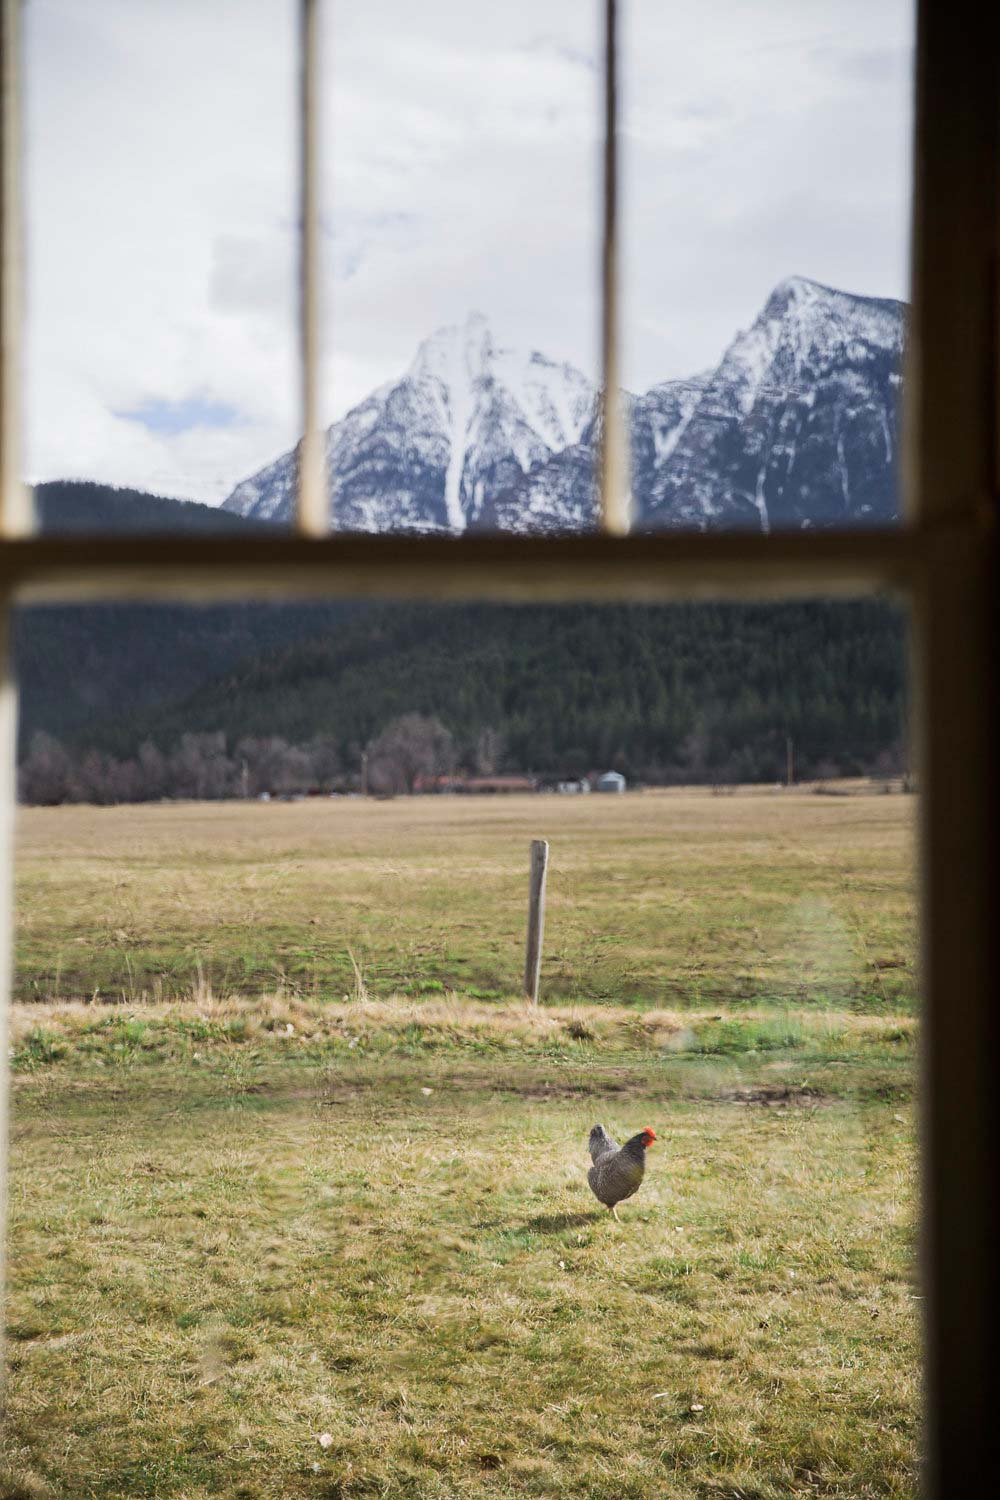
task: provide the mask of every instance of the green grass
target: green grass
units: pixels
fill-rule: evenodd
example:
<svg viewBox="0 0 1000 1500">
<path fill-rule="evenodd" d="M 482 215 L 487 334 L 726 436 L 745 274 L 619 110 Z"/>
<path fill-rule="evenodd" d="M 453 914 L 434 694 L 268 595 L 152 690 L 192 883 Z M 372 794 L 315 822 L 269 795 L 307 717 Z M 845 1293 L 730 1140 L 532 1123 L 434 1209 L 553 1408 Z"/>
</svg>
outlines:
<svg viewBox="0 0 1000 1500">
<path fill-rule="evenodd" d="M 514 996 L 521 980 L 529 840 L 542 835 L 552 842 L 543 982 L 547 999 L 651 1006 L 811 1005 L 878 1013 L 912 1013 L 915 1002 L 912 798 L 766 793 L 736 798 L 690 793 L 612 797 L 424 798 L 377 804 L 346 799 L 293 804 L 31 809 L 21 812 L 16 993 L 21 999 L 137 999 L 181 996 L 207 984 L 216 993 L 261 996 L 281 987 L 312 998 L 337 999 L 356 990 L 358 964 L 366 990 L 374 996 L 439 994 L 452 989 L 486 1000 Z"/>
<path fill-rule="evenodd" d="M 34 810 L 22 815 L 17 992 L 12 1018 L 9 1377 L 0 1459 L 0 1500 L 237 1500 L 578 1497 L 588 1500 L 870 1500 L 915 1494 L 919 1443 L 920 1301 L 913 1286 L 915 993 L 909 798 L 663 797 Z M 659 1134 L 641 1193 L 612 1222 L 586 1189 L 586 1136 L 598 1119 L 620 1136 L 649 1123 Z M 552 853 L 542 1008 L 518 1001 L 529 838 L 548 835 Z"/>
<path fill-rule="evenodd" d="M 261 1007 L 217 1001 L 129 1013 L 79 1006 L 17 1012 L 9 1322 L 12 1365 L 0 1495 L 101 1497 L 484 1496 L 900 1496 L 914 1494 L 919 1357 L 912 1240 L 912 1024 L 841 1015 L 755 1016 L 707 1017 L 596 1007 L 541 1012 L 459 1000 L 326 1006 L 280 995 Z M 620 1134 L 650 1122 L 659 1134 L 642 1192 L 611 1222 L 585 1188 L 585 1135 L 597 1118 Z"/>
</svg>

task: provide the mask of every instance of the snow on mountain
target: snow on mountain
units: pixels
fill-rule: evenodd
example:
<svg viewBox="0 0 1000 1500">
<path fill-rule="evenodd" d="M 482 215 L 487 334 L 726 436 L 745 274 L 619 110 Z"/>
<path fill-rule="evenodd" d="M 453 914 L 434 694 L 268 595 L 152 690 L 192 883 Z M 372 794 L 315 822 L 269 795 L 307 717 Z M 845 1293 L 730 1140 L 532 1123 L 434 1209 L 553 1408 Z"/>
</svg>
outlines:
<svg viewBox="0 0 1000 1500">
<path fill-rule="evenodd" d="M 647 527 L 746 527 L 766 530 L 788 526 L 852 524 L 890 520 L 897 510 L 898 399 L 905 323 L 902 303 L 858 297 L 796 277 L 779 284 L 749 330 L 737 336 L 702 391 L 666 462 L 658 467 L 644 496 L 643 519 Z"/>
<path fill-rule="evenodd" d="M 462 531 L 476 522 L 485 500 L 514 483 L 525 471 L 578 440 L 594 403 L 594 387 L 572 365 L 556 363 L 537 353 L 523 354 L 497 346 L 483 316 L 473 313 L 463 325 L 441 329 L 421 345 L 410 368 L 399 381 L 387 384 L 327 431 L 327 466 L 335 529 L 355 531 Z M 290 515 L 295 473 L 294 455 L 289 454 L 239 485 L 225 502 L 226 509 L 276 519 Z"/>
<path fill-rule="evenodd" d="M 595 393 L 590 415 L 579 440 L 517 478 L 513 486 L 488 500 L 477 518 L 479 529 L 528 533 L 587 529 L 597 525 L 599 509 L 597 470 L 603 425 L 599 400 Z M 621 393 L 625 422 L 631 436 L 632 492 L 641 501 L 658 469 L 668 461 L 697 404 L 708 377 L 663 382 L 639 398 Z"/>
<path fill-rule="evenodd" d="M 622 393 L 632 440 L 632 483 L 637 525 L 643 529 L 729 527 L 771 528 L 884 522 L 895 517 L 897 504 L 898 403 L 906 308 L 897 302 L 859 297 L 794 276 L 775 288 L 752 327 L 735 338 L 716 370 L 685 380 L 670 380 L 637 397 Z M 405 376 L 382 387 L 327 431 L 327 461 L 334 527 L 346 531 L 559 531 L 587 529 L 597 523 L 596 460 L 600 439 L 599 394 L 585 376 L 569 365 L 497 346 L 484 317 L 472 313 L 463 325 L 441 329 L 422 344 Z M 291 516 L 295 482 L 295 454 L 287 454 L 236 487 L 224 507 L 267 521 Z"/>
</svg>

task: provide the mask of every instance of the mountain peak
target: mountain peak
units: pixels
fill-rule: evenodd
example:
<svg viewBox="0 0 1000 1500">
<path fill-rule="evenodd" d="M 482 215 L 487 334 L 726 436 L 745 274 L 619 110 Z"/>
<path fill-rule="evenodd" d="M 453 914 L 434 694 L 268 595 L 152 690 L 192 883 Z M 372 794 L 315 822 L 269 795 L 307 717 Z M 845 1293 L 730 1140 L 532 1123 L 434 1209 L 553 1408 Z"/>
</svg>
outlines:
<svg viewBox="0 0 1000 1500">
<path fill-rule="evenodd" d="M 787 387 L 817 379 L 820 371 L 848 358 L 863 346 L 881 349 L 899 359 L 903 333 L 902 305 L 891 301 L 854 295 L 795 274 L 777 283 L 751 327 L 737 336 L 727 352 L 719 372 L 739 386 L 739 402 L 744 412 L 750 411 L 763 382 L 776 380 Z"/>
<path fill-rule="evenodd" d="M 778 282 L 766 300 L 760 316 L 764 319 L 779 317 L 800 312 L 809 307 L 842 299 L 845 295 L 821 283 L 799 275 L 791 275 Z"/>
<path fill-rule="evenodd" d="M 757 320 L 758 324 L 783 319 L 807 317 L 875 326 L 881 324 L 898 328 L 905 305 L 895 300 L 854 294 L 799 275 L 792 275 L 782 280 L 773 288 Z"/>
<path fill-rule="evenodd" d="M 800 275 L 790 275 L 775 285 L 751 326 L 736 336 L 712 374 L 667 382 L 628 402 L 634 487 L 641 524 L 652 527 L 835 525 L 887 518 L 895 514 L 898 384 L 906 315 L 902 303 L 841 292 Z M 334 526 L 345 531 L 579 530 L 593 525 L 597 390 L 584 374 L 531 348 L 514 348 L 496 339 L 485 314 L 471 309 L 462 320 L 440 327 L 421 343 L 406 374 L 381 387 L 328 431 L 328 478 Z M 225 504 L 230 510 L 271 520 L 286 515 L 294 502 L 295 454 L 288 454 L 238 486 Z"/>
<path fill-rule="evenodd" d="M 410 368 L 410 374 L 415 378 L 428 374 L 448 379 L 453 378 L 455 371 L 463 365 L 469 370 L 479 369 L 489 361 L 495 347 L 488 318 L 480 311 L 470 310 L 462 322 L 441 326 L 420 343 Z"/>
</svg>

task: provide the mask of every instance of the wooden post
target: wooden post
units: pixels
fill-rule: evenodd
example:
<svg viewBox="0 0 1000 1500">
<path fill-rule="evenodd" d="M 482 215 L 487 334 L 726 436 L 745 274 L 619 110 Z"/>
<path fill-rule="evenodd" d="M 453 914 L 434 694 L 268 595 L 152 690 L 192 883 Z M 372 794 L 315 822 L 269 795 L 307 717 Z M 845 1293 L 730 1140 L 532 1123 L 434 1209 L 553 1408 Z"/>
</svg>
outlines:
<svg viewBox="0 0 1000 1500">
<path fill-rule="evenodd" d="M 525 996 L 533 1004 L 538 1004 L 541 961 L 544 929 L 545 891 L 549 846 L 545 840 L 533 840 L 531 846 L 528 925 L 524 983 Z"/>
<path fill-rule="evenodd" d="M 786 783 L 789 788 L 794 784 L 794 750 L 792 737 L 788 736 L 786 739 Z"/>
</svg>

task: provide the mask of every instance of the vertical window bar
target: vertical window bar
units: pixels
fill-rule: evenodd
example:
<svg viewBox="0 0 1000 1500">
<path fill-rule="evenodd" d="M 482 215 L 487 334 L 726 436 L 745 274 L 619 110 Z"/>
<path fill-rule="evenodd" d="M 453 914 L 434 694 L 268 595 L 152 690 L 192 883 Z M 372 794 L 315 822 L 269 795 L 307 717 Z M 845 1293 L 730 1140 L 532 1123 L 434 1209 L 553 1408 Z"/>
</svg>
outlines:
<svg viewBox="0 0 1000 1500">
<path fill-rule="evenodd" d="M 20 474 L 20 421 L 21 223 L 19 189 L 20 135 L 18 77 L 20 55 L 19 14 L 21 0 L 0 0 L 0 246 L 0 542 L 32 530 L 31 500 Z M 3 1315 L 6 1303 L 6 1223 L 8 1148 L 8 1015 L 12 961 L 13 897 L 13 826 L 15 763 L 16 698 L 8 654 L 10 618 L 9 595 L 0 592 L 0 1386 L 4 1377 Z"/>
<path fill-rule="evenodd" d="M 326 535 L 329 523 L 325 481 L 324 436 L 319 424 L 318 401 L 320 320 L 319 138 L 320 0 L 300 0 L 300 100 L 299 349 L 303 434 L 298 452 L 296 527 L 300 535 L 315 537 Z"/>
<path fill-rule="evenodd" d="M 21 0 L 0 0 L 0 64 L 2 68 L 2 118 L 0 122 L 0 257 L 3 261 L 0 276 L 0 537 L 24 536 L 33 530 L 33 510 L 30 492 L 21 479 L 20 321 L 21 313 L 22 229 L 19 194 L 20 140 L 18 67 L 20 40 L 19 16 Z"/>
<path fill-rule="evenodd" d="M 617 0 L 605 0 L 604 37 L 604 107 L 602 289 L 602 438 L 600 452 L 601 527 L 607 534 L 622 535 L 629 533 L 631 517 L 630 466 L 626 430 L 619 397 L 620 387 L 618 292 L 618 181 Z"/>
<path fill-rule="evenodd" d="M 8 1017 L 13 963 L 13 872 L 17 699 L 10 658 L 10 611 L 8 598 L 0 598 L 0 1400 L 5 1382 L 4 1338 L 6 1299 L 6 1253 L 9 1087 Z"/>
</svg>

